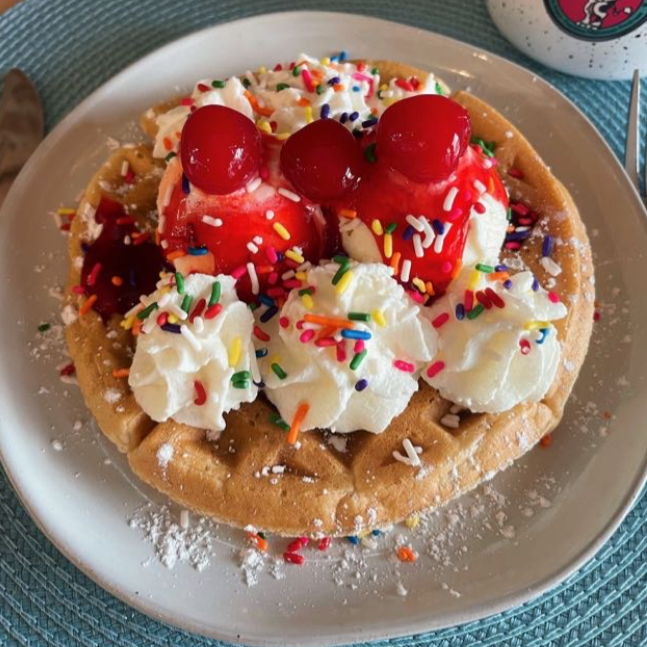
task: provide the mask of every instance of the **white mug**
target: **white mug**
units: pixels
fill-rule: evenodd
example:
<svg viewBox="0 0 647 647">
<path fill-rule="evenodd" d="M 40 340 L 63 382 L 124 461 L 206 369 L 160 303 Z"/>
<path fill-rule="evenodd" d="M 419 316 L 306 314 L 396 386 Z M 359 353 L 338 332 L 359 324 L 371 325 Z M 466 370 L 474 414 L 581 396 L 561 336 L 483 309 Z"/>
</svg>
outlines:
<svg viewBox="0 0 647 647">
<path fill-rule="evenodd" d="M 584 77 L 602 79 L 629 79 L 636 68 L 647 75 L 647 0 L 486 0 L 489 12 L 498 29 L 522 52 L 544 64 L 560 71 Z"/>
</svg>

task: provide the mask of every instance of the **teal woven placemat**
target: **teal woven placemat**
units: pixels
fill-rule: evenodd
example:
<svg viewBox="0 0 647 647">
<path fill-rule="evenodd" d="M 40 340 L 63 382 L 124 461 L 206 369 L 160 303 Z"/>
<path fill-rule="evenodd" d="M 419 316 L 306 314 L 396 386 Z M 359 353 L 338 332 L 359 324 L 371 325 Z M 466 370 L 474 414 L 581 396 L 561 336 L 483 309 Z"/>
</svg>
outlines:
<svg viewBox="0 0 647 647">
<path fill-rule="evenodd" d="M 84 97 L 131 62 L 164 43 L 207 25 L 265 12 L 292 9 L 325 9 L 364 13 L 422 27 L 473 43 L 523 64 L 555 84 L 590 116 L 618 155 L 622 155 L 630 84 L 584 81 L 549 71 L 519 54 L 498 34 L 480 0 L 360 0 L 353 3 L 331 0 L 323 7 L 314 0 L 100 0 L 26 0 L 0 17 L 0 69 L 18 65 L 34 79 L 44 101 L 49 130 Z M 71 646 L 223 645 L 160 624 L 134 611 L 98 587 L 61 556 L 29 519 L 4 475 L 0 471 L 0 645 Z M 384 645 L 482 646 L 541 647 L 588 645 L 604 647 L 647 645 L 647 496 L 643 496 L 607 545 L 588 564 L 558 588 L 515 610 L 461 627 L 380 643 Z"/>
</svg>

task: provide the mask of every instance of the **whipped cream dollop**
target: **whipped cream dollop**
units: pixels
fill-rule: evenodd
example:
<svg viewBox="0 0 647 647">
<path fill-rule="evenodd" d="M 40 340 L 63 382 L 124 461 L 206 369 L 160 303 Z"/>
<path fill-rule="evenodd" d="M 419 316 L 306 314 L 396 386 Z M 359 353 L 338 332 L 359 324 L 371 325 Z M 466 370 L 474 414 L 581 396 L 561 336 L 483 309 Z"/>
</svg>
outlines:
<svg viewBox="0 0 647 647">
<path fill-rule="evenodd" d="M 510 409 L 521 402 L 542 400 L 553 381 L 560 361 L 561 348 L 556 329 L 551 322 L 566 316 L 567 310 L 554 293 L 547 293 L 527 270 L 502 281 L 488 282 L 485 274 L 473 268 L 466 268 L 443 296 L 426 311 L 438 334 L 438 351 L 432 362 L 422 374 L 424 379 L 447 399 L 476 412 L 498 413 Z M 478 291 L 491 305 L 486 309 L 477 298 L 473 299 L 472 314 L 464 314 L 466 289 L 475 295 Z"/>
<path fill-rule="evenodd" d="M 481 263 L 492 265 L 496 265 L 504 242 L 508 225 L 506 206 L 489 193 L 482 193 L 478 200 L 484 209 L 482 213 L 477 212 L 475 208 L 471 208 L 468 226 L 469 227 L 465 246 L 462 257 L 462 267 L 469 267 Z"/>
<path fill-rule="evenodd" d="M 364 430 L 376 433 L 384 431 L 391 421 L 405 409 L 411 397 L 417 390 L 420 370 L 435 354 L 436 338 L 433 328 L 420 309 L 391 276 L 389 268 L 382 264 L 328 264 L 307 270 L 304 290 L 293 290 L 281 310 L 263 329 L 270 336 L 270 340 L 257 342 L 257 353 L 266 355 L 260 361 L 260 367 L 266 386 L 265 393 L 287 423 L 291 422 L 302 403 L 308 404 L 308 411 L 300 426 L 302 430 L 321 428 L 342 433 Z M 259 314 L 262 323 L 265 310 L 260 309 Z"/>
<path fill-rule="evenodd" d="M 189 275 L 176 286 L 174 276 L 170 274 L 159 282 L 157 291 L 142 300 L 142 304 L 129 316 L 144 316 L 129 376 L 129 384 L 139 405 L 154 421 L 161 422 L 172 418 L 178 422 L 205 429 L 220 430 L 226 428 L 223 414 L 255 399 L 258 391 L 253 379 L 260 380 L 251 336 L 255 320 L 248 307 L 237 298 L 233 277 L 221 275 L 215 277 L 202 274 Z"/>
<path fill-rule="evenodd" d="M 301 53 L 292 64 L 279 65 L 272 69 L 261 68 L 253 74 L 250 70 L 240 77 L 231 77 L 225 80 L 202 80 L 196 84 L 192 93 L 183 103 L 156 118 L 158 130 L 155 141 L 154 153 L 155 157 L 163 157 L 176 150 L 182 128 L 193 106 L 220 105 L 234 109 L 255 121 L 261 130 L 280 138 L 285 138 L 321 116 L 340 120 L 351 130 L 376 116 L 380 117 L 389 105 L 403 98 L 420 94 L 436 94 L 444 91 L 431 73 L 423 80 L 392 79 L 388 84 L 381 84 L 378 68 L 327 58 L 318 59 Z"/>
<path fill-rule="evenodd" d="M 156 157 L 165 157 L 172 151 L 177 151 L 181 132 L 185 122 L 189 115 L 193 106 L 198 108 L 208 105 L 214 105 L 225 106 L 233 109 L 253 120 L 254 114 L 251 104 L 245 94 L 245 88 L 239 77 L 230 77 L 227 81 L 217 82 L 206 80 L 197 83 L 188 101 L 156 116 L 157 131 L 155 139 L 153 154 Z M 212 83 L 218 83 L 221 87 L 214 87 Z"/>
</svg>

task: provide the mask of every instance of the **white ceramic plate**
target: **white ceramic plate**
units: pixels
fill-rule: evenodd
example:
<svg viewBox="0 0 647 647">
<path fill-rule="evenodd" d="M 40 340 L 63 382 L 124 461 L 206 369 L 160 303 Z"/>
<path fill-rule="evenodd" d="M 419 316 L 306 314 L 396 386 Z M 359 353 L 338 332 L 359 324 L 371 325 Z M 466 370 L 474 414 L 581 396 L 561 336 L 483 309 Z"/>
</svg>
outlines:
<svg viewBox="0 0 647 647">
<path fill-rule="evenodd" d="M 55 128 L 29 162 L 15 184 L 0 214 L 0 286 L 6 319 L 0 344 L 0 447 L 4 466 L 27 509 L 54 544 L 88 575 L 117 596 L 154 617 L 220 639 L 263 645 L 343 643 L 417 633 L 489 615 L 523 602 L 558 583 L 593 554 L 611 534 L 637 496 L 645 476 L 647 401 L 644 278 L 647 274 L 645 218 L 638 199 L 609 148 L 582 114 L 553 88 L 521 68 L 468 45 L 410 27 L 359 16 L 301 12 L 261 16 L 207 29 L 164 47 L 125 70 L 90 96 Z M 56 346 L 45 342 L 57 333 L 35 334 L 38 323 L 54 320 L 57 304 L 47 289 L 64 281 L 66 261 L 65 242 L 46 213 L 61 205 L 70 205 L 105 156 L 107 135 L 126 141 L 138 135 L 133 122 L 141 111 L 203 76 L 222 76 L 276 61 L 293 59 L 301 50 L 322 56 L 344 48 L 354 57 L 390 58 L 434 70 L 455 88 L 468 88 L 503 111 L 520 127 L 573 194 L 591 233 L 596 254 L 602 319 L 596 328 L 592 349 L 565 418 L 550 450 L 534 449 L 521 464 L 496 478 L 493 486 L 507 501 L 487 489 L 435 517 L 437 560 L 426 555 L 414 566 L 402 566 L 363 552 L 359 566 L 335 567 L 321 558 L 303 568 L 287 567 L 288 578 L 277 580 L 263 573 L 259 585 L 247 588 L 233 559 L 241 534 L 215 528 L 210 566 L 201 572 L 182 562 L 170 570 L 153 559 L 151 546 L 126 521 L 147 499 L 162 500 L 129 477 L 125 461 L 109 448 L 92 425 L 76 388 L 60 383 L 55 368 L 62 358 Z M 499 513 L 478 513 L 479 502 L 495 500 Z M 396 595 L 396 581 L 410 591 L 406 598 Z M 64 449 L 57 452 L 51 440 L 58 440 Z M 72 428 L 78 419 L 84 424 L 80 431 Z"/>
</svg>

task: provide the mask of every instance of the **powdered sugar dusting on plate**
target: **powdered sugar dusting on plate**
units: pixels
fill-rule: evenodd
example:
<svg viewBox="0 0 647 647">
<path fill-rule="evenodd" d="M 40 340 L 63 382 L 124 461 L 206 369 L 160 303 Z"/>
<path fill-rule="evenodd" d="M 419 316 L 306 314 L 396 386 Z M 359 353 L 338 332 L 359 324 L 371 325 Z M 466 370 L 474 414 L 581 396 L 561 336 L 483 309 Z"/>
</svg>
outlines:
<svg viewBox="0 0 647 647">
<path fill-rule="evenodd" d="M 158 507 L 153 504 L 148 504 L 136 512 L 129 520 L 130 527 L 141 532 L 146 541 L 153 546 L 155 554 L 144 562 L 143 566 L 148 566 L 157 559 L 161 564 L 170 569 L 174 568 L 179 563 L 187 563 L 199 571 L 203 570 L 210 564 L 210 558 L 214 555 L 213 542 L 212 523 L 202 518 L 198 518 L 194 523 L 184 526 L 181 521 L 181 516 L 175 516 L 167 506 Z"/>
</svg>

